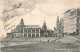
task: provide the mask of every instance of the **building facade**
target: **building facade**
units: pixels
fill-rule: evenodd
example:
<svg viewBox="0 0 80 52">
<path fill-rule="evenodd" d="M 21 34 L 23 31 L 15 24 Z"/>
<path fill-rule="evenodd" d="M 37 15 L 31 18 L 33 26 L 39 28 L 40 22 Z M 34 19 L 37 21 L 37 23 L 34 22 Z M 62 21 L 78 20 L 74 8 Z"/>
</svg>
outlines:
<svg viewBox="0 0 80 52">
<path fill-rule="evenodd" d="M 64 18 L 63 16 L 64 22 L 64 33 L 67 33 L 71 35 L 78 35 L 80 32 L 80 28 L 79 30 L 80 26 L 80 9 L 71 9 L 69 10 L 64 13 Z"/>
<path fill-rule="evenodd" d="M 19 37 L 17 38 L 22 37 L 26 37 L 24 38 L 33 37 L 40 37 L 40 33 L 41 29 L 40 29 L 39 25 L 24 25 L 24 22 L 22 18 L 21 21 L 19 25 L 17 26 L 16 27 L 16 28 L 11 30 L 11 33 L 7 33 L 7 37 Z"/>
<path fill-rule="evenodd" d="M 24 30 L 24 37 L 28 37 L 26 38 L 31 37 L 40 37 L 40 33 L 41 29 L 40 29 L 39 25 L 25 25 Z"/>
</svg>

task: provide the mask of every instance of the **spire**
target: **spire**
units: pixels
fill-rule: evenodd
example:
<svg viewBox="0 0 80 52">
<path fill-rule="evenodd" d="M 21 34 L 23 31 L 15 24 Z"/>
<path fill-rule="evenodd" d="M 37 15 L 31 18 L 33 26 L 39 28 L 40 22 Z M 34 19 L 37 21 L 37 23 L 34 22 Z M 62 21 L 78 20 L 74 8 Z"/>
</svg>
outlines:
<svg viewBox="0 0 80 52">
<path fill-rule="evenodd" d="M 46 31 L 47 29 L 46 23 L 44 18 L 44 22 L 42 28 L 42 29 Z"/>
<path fill-rule="evenodd" d="M 46 25 L 45 19 L 44 17 L 44 21 L 43 25 Z"/>
</svg>

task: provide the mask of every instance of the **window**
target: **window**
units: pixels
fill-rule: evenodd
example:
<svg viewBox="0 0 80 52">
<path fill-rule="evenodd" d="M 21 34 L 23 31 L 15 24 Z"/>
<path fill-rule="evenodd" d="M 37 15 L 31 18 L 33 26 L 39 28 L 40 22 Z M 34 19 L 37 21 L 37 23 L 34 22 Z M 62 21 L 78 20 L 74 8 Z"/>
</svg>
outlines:
<svg viewBox="0 0 80 52">
<path fill-rule="evenodd" d="M 35 32 L 35 29 L 32 29 L 32 32 Z"/>
<path fill-rule="evenodd" d="M 39 29 L 36 29 L 36 32 L 39 32 Z"/>
<path fill-rule="evenodd" d="M 28 32 L 31 32 L 31 29 L 28 29 Z"/>
</svg>

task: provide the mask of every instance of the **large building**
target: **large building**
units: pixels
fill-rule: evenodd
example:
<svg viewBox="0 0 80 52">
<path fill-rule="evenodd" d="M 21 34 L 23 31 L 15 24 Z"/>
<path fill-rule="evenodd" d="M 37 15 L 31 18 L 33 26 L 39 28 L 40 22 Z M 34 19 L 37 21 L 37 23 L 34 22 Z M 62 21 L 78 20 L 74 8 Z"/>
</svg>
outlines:
<svg viewBox="0 0 80 52">
<path fill-rule="evenodd" d="M 24 30 L 24 37 L 40 37 L 40 33 L 41 29 L 40 29 L 39 25 L 25 25 Z"/>
<path fill-rule="evenodd" d="M 54 31 L 52 30 L 47 29 L 47 26 L 45 20 L 44 21 L 43 26 L 42 24 L 42 29 L 38 26 L 40 25 L 24 25 L 24 22 L 22 17 L 20 24 L 18 26 L 17 25 L 15 29 L 12 29 L 10 33 L 7 33 L 7 37 L 13 37 L 14 39 L 14 37 L 18 38 L 22 37 L 26 38 L 30 38 L 31 36 L 31 38 L 38 37 L 52 37 L 54 33 Z"/>
<path fill-rule="evenodd" d="M 17 26 L 16 27 L 16 28 L 11 30 L 11 33 L 7 33 L 7 37 L 26 37 L 24 38 L 33 37 L 40 37 L 40 33 L 41 29 L 40 29 L 39 25 L 24 25 L 23 19 L 21 19 L 21 21 L 19 25 Z"/>
<path fill-rule="evenodd" d="M 69 10 L 64 13 L 64 18 L 63 16 L 64 22 L 64 33 L 67 33 L 71 35 L 75 34 L 73 35 L 78 35 L 80 32 L 80 9 L 71 9 Z"/>
</svg>

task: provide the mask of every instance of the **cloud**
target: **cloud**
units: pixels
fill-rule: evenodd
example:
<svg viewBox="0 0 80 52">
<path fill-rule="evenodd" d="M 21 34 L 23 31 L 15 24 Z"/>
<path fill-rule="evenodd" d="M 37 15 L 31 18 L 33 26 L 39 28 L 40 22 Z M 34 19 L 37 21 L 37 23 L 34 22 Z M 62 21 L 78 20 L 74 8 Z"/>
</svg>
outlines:
<svg viewBox="0 0 80 52">
<path fill-rule="evenodd" d="M 14 1 L 10 0 L 5 0 L 3 4 L 4 8 L 4 11 L 8 11 L 4 13 L 3 14 L 3 18 L 2 16 L 3 21 L 6 21 L 7 19 L 12 17 L 26 15 L 24 14 L 31 13 L 36 7 L 37 0 L 36 2 L 36 0 L 32 1 L 34 0 L 21 0 L 18 2 L 18 0 L 12 0 Z M 19 3 L 22 3 L 21 7 L 17 8 L 16 8 L 13 10 L 12 11 L 13 7 L 11 6 L 15 6 L 16 4 L 16 6 L 20 4 Z"/>
</svg>

